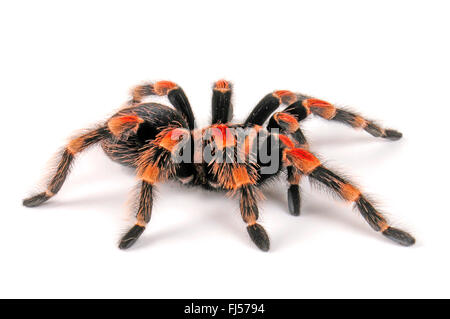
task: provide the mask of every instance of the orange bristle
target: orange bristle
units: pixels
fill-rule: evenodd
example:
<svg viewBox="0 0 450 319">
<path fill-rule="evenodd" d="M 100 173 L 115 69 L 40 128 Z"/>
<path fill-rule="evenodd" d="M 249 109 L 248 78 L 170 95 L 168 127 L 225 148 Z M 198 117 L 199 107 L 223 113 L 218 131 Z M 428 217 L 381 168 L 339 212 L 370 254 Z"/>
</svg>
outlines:
<svg viewBox="0 0 450 319">
<path fill-rule="evenodd" d="M 283 124 L 279 122 L 282 122 L 287 124 L 287 128 L 289 131 L 290 132 L 295 132 L 298 128 L 299 130 L 299 124 L 296 118 L 293 116 L 289 114 L 283 112 L 279 112 L 279 113 L 274 114 L 274 118 L 280 125 Z M 283 128 L 285 128 L 284 125 Z"/>
<path fill-rule="evenodd" d="M 280 141 L 289 148 L 293 148 L 295 147 L 294 143 L 290 140 L 290 138 L 285 135 L 281 134 L 279 136 Z"/>
<path fill-rule="evenodd" d="M 219 149 L 222 149 L 227 147 L 234 146 L 236 142 L 235 138 L 232 133 L 228 126 L 223 124 L 221 124 L 212 127 L 212 135 L 216 144 Z"/>
<path fill-rule="evenodd" d="M 225 90 L 230 88 L 229 83 L 225 80 L 222 79 L 218 81 L 215 84 L 215 88 L 221 90 Z"/>
<path fill-rule="evenodd" d="M 315 156 L 309 152 L 303 149 L 299 148 L 289 149 L 284 152 L 288 157 L 290 161 L 294 164 L 294 166 L 301 170 L 304 174 L 308 174 L 321 164 L 319 160 Z"/>
<path fill-rule="evenodd" d="M 304 105 L 308 107 L 329 107 L 333 105 L 330 103 L 319 99 L 311 98 L 312 99 L 307 99 L 304 101 Z"/>
<path fill-rule="evenodd" d="M 159 146 L 169 151 L 172 151 L 176 145 L 180 142 L 186 133 L 186 131 L 182 129 L 177 128 L 170 131 L 161 138 L 159 142 Z"/>
<path fill-rule="evenodd" d="M 280 99 L 282 103 L 286 104 L 290 104 L 296 101 L 297 100 L 297 96 L 292 92 L 287 90 L 278 90 L 273 93 L 276 97 Z"/>
<path fill-rule="evenodd" d="M 109 130 L 116 136 L 120 136 L 124 131 L 125 130 L 131 128 L 137 129 L 138 125 L 138 124 L 143 122 L 143 120 L 137 116 L 131 115 L 126 115 L 128 116 L 123 116 L 115 117 L 109 120 L 107 125 L 108 125 Z"/>
<path fill-rule="evenodd" d="M 170 91 L 173 89 L 177 88 L 177 85 L 174 83 L 170 81 L 159 81 L 154 84 L 154 89 L 156 94 L 161 96 L 165 95 Z"/>
</svg>

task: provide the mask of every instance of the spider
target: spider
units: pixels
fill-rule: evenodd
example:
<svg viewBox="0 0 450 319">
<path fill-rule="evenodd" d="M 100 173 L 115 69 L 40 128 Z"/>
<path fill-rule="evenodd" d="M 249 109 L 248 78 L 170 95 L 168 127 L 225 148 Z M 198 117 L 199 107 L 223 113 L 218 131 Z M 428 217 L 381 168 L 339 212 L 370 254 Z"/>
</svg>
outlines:
<svg viewBox="0 0 450 319">
<path fill-rule="evenodd" d="M 396 130 L 386 129 L 356 113 L 319 99 L 285 90 L 280 90 L 267 94 L 256 106 L 242 124 L 232 124 L 233 107 L 231 102 L 232 84 L 225 80 L 219 80 L 213 84 L 211 125 L 202 129 L 196 128 L 194 116 L 188 100 L 181 87 L 170 81 L 147 83 L 134 87 L 131 92 L 132 98 L 116 113 L 105 122 L 71 139 L 58 156 L 58 164 L 44 191 L 22 201 L 24 206 L 33 207 L 40 205 L 59 192 L 69 172 L 73 161 L 78 154 L 93 145 L 99 143 L 108 157 L 121 164 L 135 168 L 140 185 L 139 194 L 136 204 L 136 222 L 120 240 L 118 248 L 125 249 L 131 247 L 142 234 L 150 220 L 152 212 L 153 194 L 156 185 L 167 180 L 176 180 L 185 185 L 200 186 L 209 190 L 223 190 L 239 198 L 241 217 L 246 224 L 249 236 L 259 249 L 268 252 L 270 245 L 269 237 L 263 227 L 258 223 L 258 201 L 262 198 L 261 187 L 268 181 L 285 172 L 289 186 L 287 193 L 289 213 L 296 216 L 300 215 L 301 201 L 300 180 L 306 176 L 312 182 L 324 187 L 341 199 L 353 204 L 371 227 L 393 241 L 405 246 L 414 245 L 415 239 L 408 233 L 391 226 L 383 215 L 374 206 L 365 194 L 346 178 L 325 167 L 317 157 L 309 151 L 308 143 L 298 123 L 313 114 L 327 120 L 343 123 L 351 127 L 364 130 L 374 136 L 394 141 L 401 138 L 402 134 Z M 155 95 L 167 97 L 172 106 L 143 102 L 144 98 Z M 275 113 L 280 106 L 285 108 Z M 266 149 L 265 154 L 259 151 Z"/>
</svg>

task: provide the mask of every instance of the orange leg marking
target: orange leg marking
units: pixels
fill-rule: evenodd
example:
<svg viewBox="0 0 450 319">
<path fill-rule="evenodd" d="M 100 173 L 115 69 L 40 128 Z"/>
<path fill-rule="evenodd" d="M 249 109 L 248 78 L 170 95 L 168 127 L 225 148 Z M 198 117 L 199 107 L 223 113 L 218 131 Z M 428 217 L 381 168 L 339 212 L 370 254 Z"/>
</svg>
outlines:
<svg viewBox="0 0 450 319">
<path fill-rule="evenodd" d="M 297 96 L 292 92 L 287 90 L 278 90 L 273 93 L 273 95 L 279 99 L 283 104 L 287 104 L 288 105 L 293 103 L 297 100 Z"/>
<path fill-rule="evenodd" d="M 232 132 L 227 125 L 223 124 L 218 124 L 220 125 L 215 125 L 211 127 L 211 133 L 215 143 L 217 147 L 221 150 L 227 147 L 231 147 L 236 145 L 236 140 Z"/>
<path fill-rule="evenodd" d="M 358 115 L 354 118 L 353 122 L 353 126 L 357 128 L 362 128 L 366 127 L 368 123 L 367 122 L 364 118 Z"/>
<path fill-rule="evenodd" d="M 295 148 L 295 145 L 289 137 L 285 135 L 281 134 L 279 134 L 279 138 L 281 142 L 289 148 L 291 149 Z"/>
<path fill-rule="evenodd" d="M 107 126 L 111 133 L 117 137 L 120 137 L 122 133 L 126 130 L 130 130 L 130 129 L 136 132 L 139 126 L 139 124 L 144 122 L 144 120 L 136 116 L 132 115 L 127 115 L 129 116 L 122 116 L 111 118 L 108 122 Z"/>
<path fill-rule="evenodd" d="M 172 130 L 171 130 L 164 135 L 156 141 L 154 142 L 157 142 L 159 146 L 171 152 L 179 142 L 183 140 L 184 136 L 188 134 L 188 130 L 182 129 L 177 128 Z"/>
<path fill-rule="evenodd" d="M 288 149 L 284 151 L 287 157 L 294 165 L 297 168 L 304 174 L 308 174 L 314 170 L 317 167 L 321 165 L 320 161 L 311 153 L 303 149 L 297 148 L 293 149 Z"/>
<path fill-rule="evenodd" d="M 79 138 L 75 138 L 70 141 L 67 146 L 67 150 L 73 155 L 74 155 L 82 150 L 84 142 L 84 138 L 82 137 L 77 137 Z"/>
<path fill-rule="evenodd" d="M 355 201 L 360 197 L 361 193 L 359 190 L 352 185 L 350 184 L 343 184 L 341 187 L 340 191 L 344 199 L 350 202 L 354 202 Z"/>
<path fill-rule="evenodd" d="M 296 118 L 293 116 L 289 114 L 283 112 L 279 112 L 274 114 L 274 118 L 279 125 L 283 128 L 287 126 L 287 130 L 290 132 L 294 132 L 298 130 L 299 128 L 299 124 Z"/>
<path fill-rule="evenodd" d="M 326 119 L 331 119 L 335 116 L 336 112 L 336 108 L 331 104 L 328 102 L 322 100 L 311 98 L 312 99 L 307 99 L 302 102 L 303 105 L 313 113 L 314 113 Z"/>
<path fill-rule="evenodd" d="M 241 185 L 252 184 L 253 182 L 248 174 L 247 170 L 245 166 L 241 165 L 234 169 L 232 171 L 233 178 L 235 182 L 234 188 L 237 188 L 241 186 Z"/>
<path fill-rule="evenodd" d="M 157 95 L 162 96 L 166 95 L 172 90 L 178 87 L 177 86 L 175 83 L 168 81 L 159 81 L 154 84 L 154 90 Z"/>
<path fill-rule="evenodd" d="M 143 172 L 141 176 L 142 180 L 143 180 L 151 184 L 155 184 L 158 180 L 160 171 L 156 164 L 153 163 L 153 164 L 148 165 Z"/>
<path fill-rule="evenodd" d="M 214 89 L 218 90 L 222 92 L 226 92 L 226 91 L 230 90 L 230 85 L 228 81 L 221 79 L 215 83 L 215 85 Z"/>
</svg>

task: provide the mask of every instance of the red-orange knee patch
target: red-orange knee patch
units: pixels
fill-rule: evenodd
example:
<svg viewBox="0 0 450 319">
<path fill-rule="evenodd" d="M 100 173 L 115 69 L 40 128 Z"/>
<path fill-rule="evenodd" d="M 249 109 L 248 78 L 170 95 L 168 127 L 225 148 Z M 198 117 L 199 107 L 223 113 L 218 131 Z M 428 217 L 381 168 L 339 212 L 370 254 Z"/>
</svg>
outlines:
<svg viewBox="0 0 450 319">
<path fill-rule="evenodd" d="M 334 117 L 336 113 L 336 109 L 331 103 L 321 100 L 313 98 L 303 100 L 302 104 L 313 113 L 314 113 L 326 119 L 330 119 Z"/>
<path fill-rule="evenodd" d="M 295 147 L 294 143 L 292 141 L 288 136 L 281 134 L 279 134 L 279 140 L 287 147 L 291 149 Z"/>
<path fill-rule="evenodd" d="M 303 149 L 299 148 L 294 148 L 296 149 L 291 149 L 285 150 L 285 154 L 295 167 L 299 169 L 302 173 L 307 174 L 311 172 L 316 168 L 321 165 L 320 160 L 316 158 L 313 154 Z"/>
<path fill-rule="evenodd" d="M 279 99 L 283 104 L 287 104 L 288 105 L 293 103 L 297 100 L 297 96 L 292 92 L 287 90 L 278 90 L 273 93 L 273 95 Z"/>
<path fill-rule="evenodd" d="M 222 79 L 218 81 L 217 81 L 214 88 L 222 92 L 227 91 L 230 89 L 230 83 L 227 81 Z"/>
<path fill-rule="evenodd" d="M 293 116 L 287 113 L 281 112 L 277 112 L 279 113 L 274 114 L 274 118 L 277 123 L 284 128 L 286 127 L 288 131 L 292 133 L 299 129 L 299 124 L 296 118 Z"/>
<path fill-rule="evenodd" d="M 232 132 L 228 126 L 224 124 L 218 124 L 220 125 L 215 125 L 210 128 L 211 129 L 211 133 L 215 143 L 219 150 L 228 147 L 235 146 L 236 144 L 236 140 Z"/>
<path fill-rule="evenodd" d="M 157 95 L 162 96 L 167 95 L 169 91 L 173 90 L 173 89 L 177 88 L 177 86 L 174 82 L 168 81 L 159 81 L 154 84 L 154 90 Z"/>
<path fill-rule="evenodd" d="M 232 170 L 233 179 L 235 183 L 234 188 L 238 188 L 242 185 L 252 184 L 253 182 L 249 175 L 245 166 L 241 165 Z"/>
<path fill-rule="evenodd" d="M 157 166 L 156 164 L 152 163 L 146 167 L 140 175 L 141 179 L 149 183 L 154 184 L 159 181 L 160 170 Z"/>
<path fill-rule="evenodd" d="M 181 141 L 185 138 L 188 133 L 185 129 L 176 128 L 174 129 L 169 131 L 157 140 L 159 146 L 171 152 L 175 147 Z"/>
<path fill-rule="evenodd" d="M 118 137 L 126 130 L 132 129 L 136 131 L 138 127 L 139 124 L 145 122 L 140 117 L 132 115 L 129 115 L 125 116 L 120 116 L 114 117 L 109 120 L 107 125 L 110 132 L 114 135 Z"/>
<path fill-rule="evenodd" d="M 357 200 L 361 194 L 361 193 L 357 188 L 350 184 L 342 184 L 340 188 L 340 192 L 343 198 L 348 201 L 351 202 L 353 202 Z"/>
</svg>

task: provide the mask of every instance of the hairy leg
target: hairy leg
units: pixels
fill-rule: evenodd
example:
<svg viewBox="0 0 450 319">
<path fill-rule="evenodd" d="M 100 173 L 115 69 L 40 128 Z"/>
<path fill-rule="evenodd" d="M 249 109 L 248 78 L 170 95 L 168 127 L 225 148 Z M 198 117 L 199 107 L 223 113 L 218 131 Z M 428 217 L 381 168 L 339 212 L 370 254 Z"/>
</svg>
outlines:
<svg viewBox="0 0 450 319">
<path fill-rule="evenodd" d="M 291 166 L 287 168 L 288 177 L 288 181 L 290 185 L 288 189 L 288 206 L 290 214 L 295 216 L 299 216 L 301 212 L 301 190 L 299 185 L 301 178 L 302 174 L 294 167 Z"/>
<path fill-rule="evenodd" d="M 188 123 L 190 129 L 195 129 L 195 119 L 189 101 L 182 88 L 176 84 L 172 82 L 168 81 L 160 81 L 155 83 L 148 83 L 134 87 L 132 90 L 132 99 L 130 104 L 134 104 L 141 103 L 143 98 L 147 96 L 155 95 L 162 96 L 167 96 L 169 100 L 176 109 L 181 112 L 181 113 Z"/>
<path fill-rule="evenodd" d="M 363 129 L 374 137 L 379 137 L 391 140 L 397 140 L 401 138 L 402 134 L 396 130 L 383 128 L 375 122 L 367 119 L 355 112 L 348 110 L 336 107 L 330 103 L 318 99 L 308 98 L 302 101 L 302 104 L 309 112 L 331 121 L 342 123 L 356 129 Z"/>
<path fill-rule="evenodd" d="M 296 101 L 297 98 L 295 94 L 289 91 L 281 90 L 266 95 L 255 107 L 251 112 L 245 121 L 245 125 L 262 125 L 269 117 L 280 105 L 284 104 L 289 105 Z"/>
<path fill-rule="evenodd" d="M 233 113 L 233 107 L 231 102 L 232 90 L 232 84 L 224 80 L 220 80 L 215 83 L 213 88 L 212 105 L 212 124 L 228 123 L 232 119 Z"/>
<path fill-rule="evenodd" d="M 401 133 L 392 129 L 385 129 L 375 122 L 365 118 L 357 113 L 347 109 L 339 108 L 328 102 L 301 94 L 295 93 L 285 90 L 279 90 L 265 96 L 252 111 L 245 122 L 247 125 L 254 124 L 262 125 L 277 108 L 283 104 L 288 105 L 282 112 L 295 117 L 297 121 L 301 121 L 309 115 L 313 114 L 328 120 L 341 123 L 357 129 L 362 129 L 374 136 L 396 141 L 402 137 Z M 269 127 L 275 123 L 272 118 L 269 123 Z"/>
<path fill-rule="evenodd" d="M 308 148 L 308 143 L 300 128 L 299 122 L 295 116 L 285 110 L 283 112 L 275 113 L 270 119 L 267 127 L 270 132 L 273 133 L 274 129 L 278 129 L 280 141 L 287 147 L 292 148 Z M 288 181 L 290 185 L 288 189 L 288 207 L 291 214 L 295 216 L 299 216 L 301 207 L 301 190 L 299 185 L 302 174 L 299 170 L 292 166 L 287 167 Z"/>
<path fill-rule="evenodd" d="M 72 139 L 62 151 L 59 155 L 58 163 L 55 172 L 47 184 L 46 190 L 40 193 L 23 200 L 23 205 L 27 207 L 35 207 L 40 205 L 58 193 L 70 171 L 73 161 L 78 153 L 82 152 L 83 150 L 107 137 L 109 133 L 106 127 L 100 127 L 78 136 Z"/>
<path fill-rule="evenodd" d="M 250 237 L 257 247 L 263 251 L 268 251 L 270 247 L 270 241 L 268 236 L 266 232 L 263 227 L 256 222 L 258 218 L 259 214 L 257 203 L 258 196 L 257 194 L 258 190 L 253 186 L 249 185 L 241 186 L 240 193 L 240 206 L 241 214 L 243 219 L 247 224 L 247 230 Z"/>
<path fill-rule="evenodd" d="M 143 181 L 142 181 L 141 185 L 138 210 L 136 216 L 137 221 L 135 225 L 124 235 L 120 241 L 119 246 L 120 249 L 126 249 L 132 246 L 142 234 L 144 231 L 146 226 L 149 222 L 151 218 L 152 209 L 153 201 L 153 184 Z"/>
<path fill-rule="evenodd" d="M 364 218 L 375 231 L 379 231 L 388 238 L 402 245 L 407 246 L 415 244 L 415 238 L 406 232 L 390 226 L 386 218 L 374 206 L 368 199 L 354 184 L 323 166 L 319 160 L 312 154 L 306 150 L 298 148 L 288 149 L 284 149 L 287 165 L 292 165 L 306 175 L 313 181 L 331 190 L 341 198 L 346 201 L 354 204 Z"/>
</svg>

